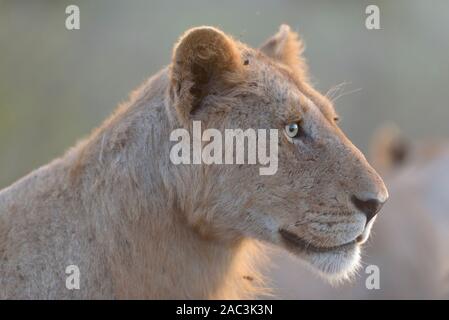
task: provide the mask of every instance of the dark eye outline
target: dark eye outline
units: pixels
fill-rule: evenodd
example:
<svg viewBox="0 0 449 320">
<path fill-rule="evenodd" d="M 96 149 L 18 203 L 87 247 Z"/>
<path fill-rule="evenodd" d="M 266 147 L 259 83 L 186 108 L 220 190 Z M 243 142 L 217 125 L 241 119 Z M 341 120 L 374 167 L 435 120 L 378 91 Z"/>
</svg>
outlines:
<svg viewBox="0 0 449 320">
<path fill-rule="evenodd" d="M 334 116 L 333 121 L 337 123 L 338 122 L 340 121 L 340 117 L 338 116 Z"/>
<path fill-rule="evenodd" d="M 301 121 L 296 121 L 298 122 L 293 122 L 286 125 L 284 129 L 286 134 L 288 138 L 293 139 L 299 139 L 306 136 L 304 129 L 303 129 Z M 293 135 L 290 135 L 295 132 L 295 131 L 297 132 Z"/>
</svg>

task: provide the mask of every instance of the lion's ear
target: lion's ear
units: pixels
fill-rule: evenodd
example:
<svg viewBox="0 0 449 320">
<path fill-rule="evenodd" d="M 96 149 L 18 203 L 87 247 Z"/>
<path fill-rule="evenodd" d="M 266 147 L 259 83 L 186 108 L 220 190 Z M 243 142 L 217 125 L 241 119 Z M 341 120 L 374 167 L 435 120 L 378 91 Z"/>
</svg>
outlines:
<svg viewBox="0 0 449 320">
<path fill-rule="evenodd" d="M 280 26 L 278 33 L 270 38 L 260 47 L 260 51 L 269 57 L 286 65 L 298 72 L 305 77 L 307 76 L 307 69 L 304 58 L 302 56 L 304 49 L 304 45 L 297 33 L 292 31 L 288 25 L 284 24 Z"/>
<path fill-rule="evenodd" d="M 241 58 L 236 44 L 233 39 L 229 37 L 219 30 L 212 27 L 198 27 L 187 31 L 180 39 L 174 48 L 173 59 L 171 67 L 171 93 L 177 100 L 175 104 L 181 116 L 188 118 L 199 105 L 204 97 L 219 86 L 228 86 L 237 80 L 242 68 Z"/>
<path fill-rule="evenodd" d="M 370 160 L 375 169 L 384 174 L 390 170 L 404 166 L 408 159 L 412 150 L 409 141 L 401 131 L 398 126 L 393 123 L 389 123 L 382 126 L 376 130 L 372 138 Z"/>
</svg>

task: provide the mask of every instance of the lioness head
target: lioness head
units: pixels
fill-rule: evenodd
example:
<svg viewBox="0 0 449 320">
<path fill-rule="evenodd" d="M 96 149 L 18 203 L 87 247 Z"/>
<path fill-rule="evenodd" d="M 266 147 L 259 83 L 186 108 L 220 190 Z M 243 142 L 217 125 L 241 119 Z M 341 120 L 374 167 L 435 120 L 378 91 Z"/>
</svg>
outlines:
<svg viewBox="0 0 449 320">
<path fill-rule="evenodd" d="M 169 109 L 176 123 L 193 134 L 192 121 L 201 121 L 202 130 L 212 128 L 224 134 L 225 129 L 233 128 L 248 129 L 278 129 L 278 168 L 274 175 L 261 175 L 257 164 L 197 164 L 173 166 L 178 183 L 176 187 L 180 206 L 188 224 L 207 240 L 230 244 L 249 237 L 285 248 L 331 278 L 346 276 L 356 267 L 359 260 L 360 247 L 367 239 L 376 214 L 388 197 L 388 192 L 381 178 L 369 164 L 361 152 L 351 143 L 338 126 L 338 117 L 330 101 L 310 86 L 302 53 L 302 45 L 297 35 L 283 24 L 278 33 L 258 49 L 252 49 L 214 28 L 202 27 L 189 30 L 176 45 L 170 70 Z"/>
</svg>

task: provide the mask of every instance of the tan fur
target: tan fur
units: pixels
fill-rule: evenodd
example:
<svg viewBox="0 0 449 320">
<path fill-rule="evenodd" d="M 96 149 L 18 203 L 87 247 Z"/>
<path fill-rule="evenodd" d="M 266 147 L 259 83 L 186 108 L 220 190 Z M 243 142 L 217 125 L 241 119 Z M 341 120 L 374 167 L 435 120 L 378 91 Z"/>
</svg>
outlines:
<svg viewBox="0 0 449 320">
<path fill-rule="evenodd" d="M 351 195 L 370 196 L 386 201 L 387 193 L 382 180 L 340 130 L 334 120 L 335 112 L 330 102 L 308 84 L 297 35 L 284 25 L 269 46 L 254 50 L 211 27 L 196 28 L 187 32 L 175 47 L 172 63 L 148 81 L 98 129 L 59 159 L 33 172 L 0 193 L 0 298 L 249 298 L 260 292 L 263 284 L 255 266 L 261 252 L 260 243 L 269 243 L 288 249 L 321 272 L 332 277 L 342 277 L 352 272 L 358 261 L 359 245 L 326 253 L 310 253 L 287 243 L 279 231 L 284 229 L 316 247 L 329 248 L 352 241 L 363 232 L 367 235 L 365 216 L 351 204 Z M 279 129 L 279 170 L 274 176 L 260 176 L 256 165 L 174 165 L 169 161 L 170 132 L 181 127 L 191 130 L 192 120 L 201 120 L 204 128 Z M 305 140 L 291 143 L 282 133 L 286 125 L 299 119 L 308 135 Z M 65 267 L 71 264 L 79 266 L 81 273 L 81 290 L 65 289 Z"/>
<path fill-rule="evenodd" d="M 389 146 L 391 141 L 406 141 L 407 151 L 406 161 L 389 167 L 385 179 L 388 185 L 391 198 L 382 210 L 382 214 L 377 221 L 373 236 L 366 245 L 364 263 L 365 267 L 372 264 L 379 267 L 380 289 L 367 290 L 366 281 L 369 275 L 362 270 L 354 282 L 344 284 L 337 287 L 331 287 L 311 274 L 311 272 L 282 253 L 278 253 L 273 258 L 277 265 L 269 276 L 274 279 L 275 294 L 282 298 L 297 299 L 449 299 L 449 203 L 447 195 L 449 188 L 449 145 L 445 142 L 434 140 L 416 142 L 407 140 L 397 127 L 390 124 L 383 126 L 375 135 L 373 149 L 382 153 L 374 158 L 388 158 L 391 148 L 381 149 L 381 146 Z M 373 160 L 373 165 L 379 163 Z"/>
<path fill-rule="evenodd" d="M 297 33 L 291 31 L 289 25 L 281 25 L 279 32 L 274 36 L 265 42 L 260 49 L 266 54 L 277 61 L 286 65 L 295 71 L 301 79 L 308 80 L 308 70 L 304 58 L 298 59 L 303 53 L 304 45 Z"/>
</svg>

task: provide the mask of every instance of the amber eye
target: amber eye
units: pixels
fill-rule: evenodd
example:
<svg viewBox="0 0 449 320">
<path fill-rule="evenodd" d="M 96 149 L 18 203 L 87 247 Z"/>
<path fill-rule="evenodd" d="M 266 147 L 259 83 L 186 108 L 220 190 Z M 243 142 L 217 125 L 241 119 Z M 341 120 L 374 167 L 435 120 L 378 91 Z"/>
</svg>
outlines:
<svg viewBox="0 0 449 320">
<path fill-rule="evenodd" d="M 293 139 L 299 138 L 304 134 L 303 129 L 302 129 L 300 124 L 296 122 L 295 123 L 291 123 L 285 126 L 285 134 L 286 134 L 288 138 Z"/>
<path fill-rule="evenodd" d="M 334 122 L 339 122 L 340 118 L 337 116 L 336 116 L 333 118 Z"/>
</svg>

